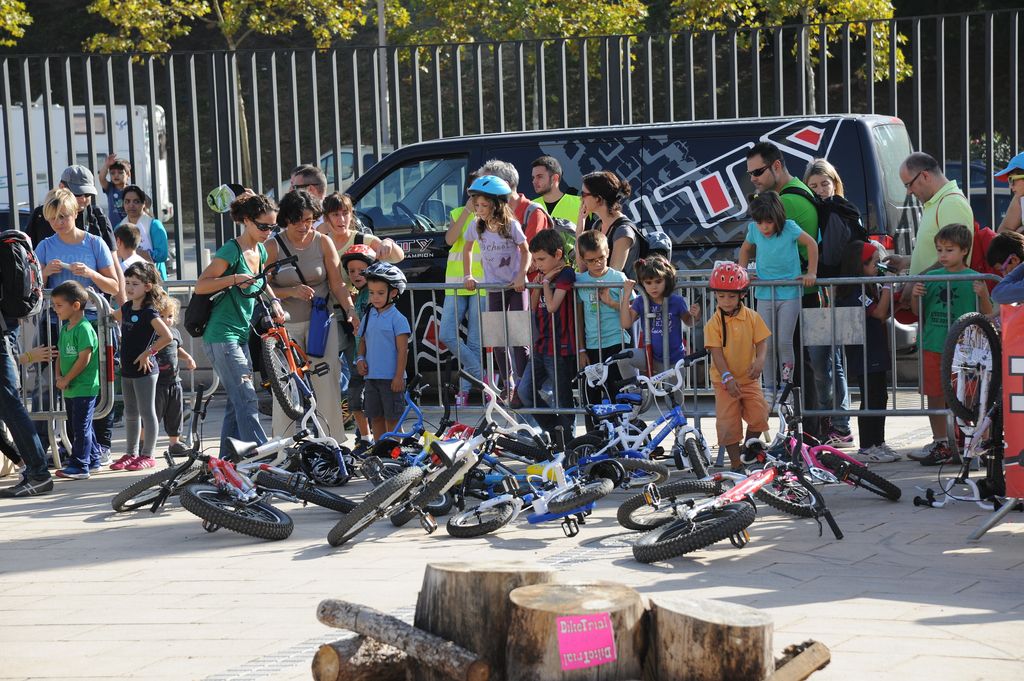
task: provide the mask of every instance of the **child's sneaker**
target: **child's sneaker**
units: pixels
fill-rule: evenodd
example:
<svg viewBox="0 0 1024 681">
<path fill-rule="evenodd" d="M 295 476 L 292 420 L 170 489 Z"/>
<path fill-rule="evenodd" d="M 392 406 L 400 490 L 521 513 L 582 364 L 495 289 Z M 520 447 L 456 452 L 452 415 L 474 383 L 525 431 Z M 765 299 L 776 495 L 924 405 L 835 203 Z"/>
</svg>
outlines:
<svg viewBox="0 0 1024 681">
<path fill-rule="evenodd" d="M 98 446 L 99 454 L 99 465 L 104 466 L 110 464 L 111 458 L 110 449 L 101 445 Z"/>
<path fill-rule="evenodd" d="M 110 465 L 110 470 L 124 470 L 127 465 L 132 462 L 136 455 L 126 454 Z"/>
<path fill-rule="evenodd" d="M 881 444 L 876 446 L 876 448 L 892 458 L 892 461 L 898 461 L 902 459 L 902 456 L 892 448 L 886 443 Z"/>
<path fill-rule="evenodd" d="M 88 469 L 83 468 L 76 466 L 68 465 L 55 472 L 56 477 L 64 479 L 83 480 L 89 479 L 90 475 Z"/>
<path fill-rule="evenodd" d="M 460 407 L 464 407 L 468 406 L 469 402 L 469 394 L 465 391 L 461 391 L 456 394 L 455 399 L 455 406 Z"/>
<path fill-rule="evenodd" d="M 869 448 L 859 450 L 855 456 L 859 460 L 864 463 L 891 463 L 899 458 L 891 454 L 887 453 L 879 446 L 874 446 Z"/>
<path fill-rule="evenodd" d="M 155 467 L 156 463 L 155 459 L 151 457 L 138 456 L 128 463 L 125 466 L 124 470 L 131 471 L 136 471 Z"/>
<path fill-rule="evenodd" d="M 188 456 L 191 450 L 186 446 L 180 442 L 176 442 L 169 445 L 168 451 L 171 457 L 180 458 Z"/>
<path fill-rule="evenodd" d="M 953 461 L 953 454 L 946 441 L 937 441 L 932 448 L 930 453 L 925 457 L 919 460 L 920 464 L 926 466 L 934 466 L 947 464 Z"/>
<path fill-rule="evenodd" d="M 831 430 L 826 438 L 825 443 L 827 445 L 836 448 L 849 448 L 853 447 L 853 438 L 852 434 L 844 434 L 835 430 Z"/>
</svg>

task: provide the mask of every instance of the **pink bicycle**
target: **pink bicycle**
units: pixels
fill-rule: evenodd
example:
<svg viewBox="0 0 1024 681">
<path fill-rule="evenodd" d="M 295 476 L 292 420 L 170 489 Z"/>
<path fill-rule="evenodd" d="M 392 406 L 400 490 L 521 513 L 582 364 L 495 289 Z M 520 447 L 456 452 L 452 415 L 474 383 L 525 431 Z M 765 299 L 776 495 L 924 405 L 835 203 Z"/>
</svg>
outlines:
<svg viewBox="0 0 1024 681">
<path fill-rule="evenodd" d="M 844 483 L 864 489 L 892 501 L 897 501 L 901 496 L 900 488 L 855 459 L 833 447 L 819 443 L 811 436 L 803 433 L 801 415 L 789 402 L 789 397 L 798 391 L 792 384 L 787 382 L 776 404 L 780 420 L 780 429 L 772 443 L 766 447 L 762 441 L 747 447 L 743 454 L 743 463 L 747 465 L 763 464 L 772 460 L 788 460 L 798 463 L 802 462 L 811 478 L 818 482 L 826 484 Z M 790 473 L 781 476 L 762 489 L 758 497 L 766 503 L 785 512 L 794 513 L 793 507 L 806 505 L 806 490 L 789 479 Z"/>
</svg>

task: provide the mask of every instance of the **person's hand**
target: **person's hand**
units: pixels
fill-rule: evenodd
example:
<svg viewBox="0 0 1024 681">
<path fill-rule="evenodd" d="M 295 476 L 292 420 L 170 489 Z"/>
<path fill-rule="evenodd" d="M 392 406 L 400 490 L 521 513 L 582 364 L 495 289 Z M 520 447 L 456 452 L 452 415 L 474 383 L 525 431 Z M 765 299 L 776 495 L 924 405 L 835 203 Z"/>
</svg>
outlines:
<svg viewBox="0 0 1024 681">
<path fill-rule="evenodd" d="M 579 369 L 581 370 L 589 365 L 589 356 L 586 350 L 579 350 L 577 358 L 578 362 Z"/>
<path fill-rule="evenodd" d="M 695 323 L 701 319 L 701 315 L 702 309 L 700 303 L 693 303 L 689 308 L 691 318 Z"/>
<path fill-rule="evenodd" d="M 622 296 L 622 300 L 628 300 L 631 296 L 636 284 L 634 280 L 627 279 L 623 285 Z"/>
<path fill-rule="evenodd" d="M 357 372 L 362 376 L 366 376 L 368 373 L 368 365 L 365 359 L 361 359 L 357 361 L 356 366 Z"/>
<path fill-rule="evenodd" d="M 912 297 L 917 298 L 923 297 L 926 292 L 926 287 L 924 283 L 918 282 L 913 285 L 912 293 Z"/>
<path fill-rule="evenodd" d="M 232 285 L 238 287 L 244 287 L 250 285 L 252 281 L 252 276 L 247 274 L 232 274 Z"/>
<path fill-rule="evenodd" d="M 287 297 L 298 299 L 298 300 L 311 301 L 314 296 L 315 292 L 312 288 L 304 284 L 300 284 L 285 290 L 288 290 Z"/>
<path fill-rule="evenodd" d="M 911 260 L 910 256 L 903 256 L 895 254 L 891 254 L 883 257 L 883 261 L 893 271 L 898 272 L 909 269 Z"/>
<path fill-rule="evenodd" d="M 66 390 L 70 382 L 70 380 L 63 376 L 61 376 L 55 380 L 55 384 L 56 388 L 62 391 Z"/>
<path fill-rule="evenodd" d="M 135 359 L 134 363 L 141 373 L 148 374 L 151 369 L 150 356 L 149 350 L 146 350 Z"/>
<path fill-rule="evenodd" d="M 110 166 L 118 159 L 116 153 L 111 153 L 106 156 L 104 163 L 103 170 L 109 170 Z"/>
<path fill-rule="evenodd" d="M 578 213 L 577 220 L 577 237 L 583 231 L 583 227 L 585 223 L 586 217 L 589 215 L 584 207 L 582 200 L 580 206 Z"/>
<path fill-rule="evenodd" d="M 282 305 L 277 301 L 273 301 L 271 307 L 271 311 L 272 317 L 275 322 L 280 324 L 285 322 L 285 315 Z"/>
<path fill-rule="evenodd" d="M 55 346 L 37 346 L 24 353 L 24 363 L 31 363 L 48 362 L 54 360 L 59 356 L 59 352 Z"/>
<path fill-rule="evenodd" d="M 512 286 L 515 291 L 519 293 L 525 290 L 526 284 L 526 274 L 517 274 L 512 282 Z"/>
<path fill-rule="evenodd" d="M 43 269 L 42 272 L 45 277 L 52 276 L 60 272 L 63 268 L 63 263 L 59 260 L 54 259 L 48 262 Z"/>
<path fill-rule="evenodd" d="M 378 259 L 388 261 L 394 256 L 398 246 L 391 238 L 381 240 L 377 248 Z"/>
<path fill-rule="evenodd" d="M 195 370 L 197 367 L 195 360 L 191 355 L 189 355 L 181 361 L 183 365 L 186 370 Z"/>
<path fill-rule="evenodd" d="M 734 379 L 725 383 L 726 390 L 731 397 L 735 398 L 739 398 L 741 393 L 737 381 Z"/>
<path fill-rule="evenodd" d="M 806 287 L 811 287 L 815 285 L 816 279 L 816 274 L 812 273 L 807 273 L 802 276 L 803 284 Z"/>
<path fill-rule="evenodd" d="M 973 282 L 972 286 L 974 293 L 983 299 L 987 299 L 989 296 L 989 290 L 984 280 L 977 280 Z"/>
<path fill-rule="evenodd" d="M 614 306 L 618 304 L 613 300 L 611 296 L 611 288 L 600 288 L 599 291 L 599 300 L 604 303 L 610 306 Z"/>
<path fill-rule="evenodd" d="M 404 392 L 405 386 L 405 379 L 404 375 L 400 375 L 393 378 L 391 382 L 391 388 L 392 392 L 397 393 Z"/>
<path fill-rule="evenodd" d="M 755 358 L 747 372 L 748 379 L 756 380 L 761 374 L 766 360 Z M 735 381 L 730 382 L 734 383 Z"/>
<path fill-rule="evenodd" d="M 477 281 L 471 276 L 464 278 L 465 289 L 471 291 L 475 290 Z"/>
<path fill-rule="evenodd" d="M 91 279 L 98 274 L 97 272 L 81 262 L 75 262 L 70 265 L 70 271 L 75 275 Z"/>
</svg>

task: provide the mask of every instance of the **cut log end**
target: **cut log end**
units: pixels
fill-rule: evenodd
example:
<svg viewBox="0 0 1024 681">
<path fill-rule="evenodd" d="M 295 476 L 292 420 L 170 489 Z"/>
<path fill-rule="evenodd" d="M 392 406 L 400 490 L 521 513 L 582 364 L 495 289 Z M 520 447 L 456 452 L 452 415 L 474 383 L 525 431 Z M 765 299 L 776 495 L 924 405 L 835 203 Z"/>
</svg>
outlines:
<svg viewBox="0 0 1024 681">
<path fill-rule="evenodd" d="M 360 636 L 322 645 L 317 651 L 312 662 L 312 674 L 315 681 L 405 681 L 407 670 L 407 657 L 405 653 L 395 648 L 372 639 Z"/>
</svg>

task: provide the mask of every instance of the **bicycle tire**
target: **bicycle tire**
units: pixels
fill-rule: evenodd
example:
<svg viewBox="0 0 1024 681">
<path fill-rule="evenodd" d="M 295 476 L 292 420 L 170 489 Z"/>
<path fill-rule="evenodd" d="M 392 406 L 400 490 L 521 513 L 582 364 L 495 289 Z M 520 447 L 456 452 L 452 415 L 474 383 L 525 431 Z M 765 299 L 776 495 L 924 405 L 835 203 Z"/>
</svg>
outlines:
<svg viewBox="0 0 1024 681">
<path fill-rule="evenodd" d="M 830 452 L 821 452 L 818 456 L 820 462 L 828 468 L 842 480 L 849 480 L 856 486 L 892 501 L 898 501 L 901 496 L 901 489 L 878 474 L 870 470 L 866 466 L 849 462 Z M 846 474 L 841 476 L 837 473 L 846 466 Z"/>
<path fill-rule="evenodd" d="M 741 502 L 729 504 L 721 508 L 705 511 L 692 520 L 683 518 L 651 531 L 641 537 L 632 549 L 634 557 L 638 562 L 651 563 L 669 559 L 704 548 L 743 531 L 755 520 L 756 511 L 750 503 Z"/>
<path fill-rule="evenodd" d="M 272 490 L 278 490 L 292 494 L 300 500 L 341 513 L 348 513 L 357 505 L 350 500 L 310 485 L 293 490 L 286 477 L 268 470 L 262 470 L 257 473 L 254 481 L 257 486 Z"/>
<path fill-rule="evenodd" d="M 423 478 L 423 470 L 418 467 L 410 467 L 393 477 L 386 479 L 381 485 L 371 490 L 361 502 L 332 528 L 327 537 L 330 545 L 336 547 L 350 540 L 376 520 L 388 514 L 398 500 L 406 495 Z"/>
<path fill-rule="evenodd" d="M 683 446 L 683 450 L 686 454 L 688 460 L 689 468 L 696 478 L 700 479 L 706 477 L 708 473 L 707 468 L 708 463 L 704 459 L 703 453 L 697 443 L 695 437 L 684 437 Z M 674 452 L 676 467 L 681 470 L 686 470 L 687 466 L 682 461 L 674 447 Z"/>
<path fill-rule="evenodd" d="M 1001 348 L 999 334 L 989 319 L 980 313 L 972 312 L 961 316 L 952 325 L 947 334 L 941 358 L 942 386 L 947 405 L 956 417 L 968 423 L 977 423 L 982 413 L 987 412 L 1000 394 L 1001 384 Z M 991 351 L 992 367 L 990 374 L 988 400 L 987 404 L 966 404 L 957 395 L 957 387 L 953 381 L 954 370 L 953 363 L 957 354 L 956 350 L 965 334 L 970 332 L 971 327 L 975 327 L 981 332 Z"/>
<path fill-rule="evenodd" d="M 644 485 L 649 483 L 660 484 L 668 480 L 670 476 L 670 472 L 667 466 L 658 462 L 645 459 L 623 457 L 610 460 L 617 463 L 626 473 L 631 485 Z M 643 472 L 655 477 L 639 477 L 629 474 L 634 474 L 638 472 Z"/>
<path fill-rule="evenodd" d="M 456 475 L 459 471 L 458 462 L 453 466 L 445 470 L 432 479 L 425 482 L 421 489 L 412 496 L 411 500 L 395 513 L 390 516 L 390 520 L 394 526 L 401 527 L 419 515 L 413 508 L 418 506 L 432 515 L 445 515 L 450 511 L 453 501 L 448 491 L 454 484 Z M 438 502 L 438 498 L 443 500 Z"/>
<path fill-rule="evenodd" d="M 597 453 L 607 445 L 607 439 L 601 435 L 594 433 L 588 433 L 574 438 L 566 445 L 565 460 L 563 465 L 567 468 L 571 468 L 579 465 L 579 461 L 583 458 Z"/>
<path fill-rule="evenodd" d="M 212 524 L 246 535 L 267 540 L 282 540 L 288 538 L 294 529 L 293 519 L 283 511 L 262 501 L 242 507 L 236 506 L 234 502 L 214 486 L 206 484 L 192 484 L 182 489 L 180 496 L 182 506 L 195 515 Z"/>
<path fill-rule="evenodd" d="M 557 515 L 571 511 L 595 502 L 611 493 L 615 487 L 611 481 L 602 478 L 581 484 L 578 489 L 574 486 L 557 492 L 548 499 L 547 507 L 548 513 Z"/>
<path fill-rule="evenodd" d="M 499 450 L 534 461 L 546 461 L 551 458 L 547 450 L 537 447 L 521 440 L 505 436 L 498 436 L 495 441 L 495 447 Z"/>
<path fill-rule="evenodd" d="M 476 508 L 467 510 L 454 515 L 449 518 L 446 528 L 449 535 L 458 538 L 471 538 L 485 535 L 494 532 L 508 524 L 511 520 L 515 511 L 514 504 L 510 501 L 504 501 L 482 510 Z"/>
<path fill-rule="evenodd" d="M 296 395 L 289 394 L 292 390 L 289 384 L 293 380 L 286 362 L 282 360 L 281 353 L 292 351 L 283 347 L 281 340 L 275 337 L 262 337 L 261 342 L 261 355 L 264 368 L 269 370 L 265 377 L 269 384 L 275 399 L 285 415 L 292 420 L 299 420 L 304 416 L 305 410 L 301 399 Z"/>
<path fill-rule="evenodd" d="M 617 514 L 617 521 L 623 528 L 639 531 L 648 531 L 674 521 L 680 517 L 677 511 L 680 505 L 686 505 L 686 499 L 690 497 L 698 497 L 702 499 L 721 494 L 721 485 L 715 481 L 686 479 L 673 482 L 657 487 L 662 499 L 660 508 L 656 510 L 648 506 L 642 493 L 632 496 L 620 505 Z"/>
<path fill-rule="evenodd" d="M 816 501 L 813 495 L 797 481 L 777 476 L 773 481 L 756 492 L 755 498 L 775 509 L 797 517 L 812 518 L 817 517 Z"/>
<path fill-rule="evenodd" d="M 152 504 L 163 491 L 163 484 L 174 480 L 179 471 L 180 465 L 161 470 L 139 479 L 114 496 L 111 501 L 111 506 L 114 511 L 120 513 L 134 510 Z M 204 473 L 202 465 L 196 465 L 185 471 L 181 472 L 181 477 L 175 484 L 174 488 L 169 496 L 177 495 L 184 486 L 197 482 L 198 478 Z"/>
</svg>

